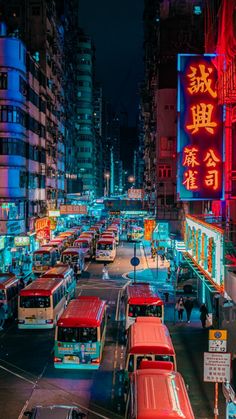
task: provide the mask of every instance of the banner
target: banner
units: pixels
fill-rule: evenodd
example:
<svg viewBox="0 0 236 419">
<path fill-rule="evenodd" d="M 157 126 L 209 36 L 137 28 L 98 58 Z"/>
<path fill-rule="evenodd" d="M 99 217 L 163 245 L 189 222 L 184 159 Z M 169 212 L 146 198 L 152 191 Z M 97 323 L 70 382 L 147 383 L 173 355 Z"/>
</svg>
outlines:
<svg viewBox="0 0 236 419">
<path fill-rule="evenodd" d="M 144 219 L 144 240 L 152 241 L 152 235 L 156 225 L 156 221 L 153 219 Z"/>
</svg>

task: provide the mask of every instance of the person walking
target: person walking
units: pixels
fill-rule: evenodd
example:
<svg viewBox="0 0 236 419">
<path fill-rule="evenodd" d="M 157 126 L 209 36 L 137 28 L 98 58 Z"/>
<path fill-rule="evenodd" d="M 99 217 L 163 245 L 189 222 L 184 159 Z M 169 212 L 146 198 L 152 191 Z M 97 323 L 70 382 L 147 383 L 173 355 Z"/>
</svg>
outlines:
<svg viewBox="0 0 236 419">
<path fill-rule="evenodd" d="M 208 317 L 208 311 L 207 307 L 205 303 L 203 303 L 200 308 L 200 318 L 202 325 L 203 328 L 207 327 L 206 326 L 206 321 Z"/>
<path fill-rule="evenodd" d="M 104 266 L 102 272 L 103 274 L 102 279 L 110 279 L 109 276 L 107 265 L 108 264 L 104 264 Z"/>
<path fill-rule="evenodd" d="M 182 323 L 183 319 L 184 305 L 184 301 L 183 297 L 180 297 L 178 301 L 177 302 L 175 307 L 178 313 L 178 321 L 179 319 Z"/>
<path fill-rule="evenodd" d="M 0 306 L 0 330 L 3 330 L 3 328 L 5 321 L 5 312 L 3 303 L 1 303 Z"/>
<path fill-rule="evenodd" d="M 184 307 L 186 311 L 187 318 L 187 322 L 190 323 L 191 312 L 192 312 L 193 306 L 193 302 L 190 298 L 190 297 L 187 296 L 187 297 L 184 303 Z"/>
<path fill-rule="evenodd" d="M 76 281 L 78 278 L 78 268 L 76 263 L 75 263 L 73 268 Z"/>
</svg>

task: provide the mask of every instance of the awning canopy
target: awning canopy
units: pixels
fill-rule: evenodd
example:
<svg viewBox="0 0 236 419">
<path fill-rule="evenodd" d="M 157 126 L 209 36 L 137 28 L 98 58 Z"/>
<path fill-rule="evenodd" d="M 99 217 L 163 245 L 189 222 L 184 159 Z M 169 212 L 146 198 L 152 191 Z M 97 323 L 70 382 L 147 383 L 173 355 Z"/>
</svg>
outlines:
<svg viewBox="0 0 236 419">
<path fill-rule="evenodd" d="M 210 280 L 207 277 L 200 269 L 197 265 L 187 253 L 184 253 L 183 256 L 185 260 L 188 264 L 193 270 L 201 281 L 204 282 L 204 283 L 211 293 L 219 293 L 220 291 L 219 286 L 218 288 L 216 284 L 215 287 Z"/>
</svg>

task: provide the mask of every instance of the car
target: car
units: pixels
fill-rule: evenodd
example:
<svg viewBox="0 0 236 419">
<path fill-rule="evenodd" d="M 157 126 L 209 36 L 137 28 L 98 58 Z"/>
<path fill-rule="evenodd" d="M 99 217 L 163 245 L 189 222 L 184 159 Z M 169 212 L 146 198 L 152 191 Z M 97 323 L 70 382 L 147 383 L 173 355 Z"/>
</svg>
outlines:
<svg viewBox="0 0 236 419">
<path fill-rule="evenodd" d="M 24 412 L 24 416 L 28 417 L 30 419 L 79 419 L 86 418 L 87 414 L 83 413 L 78 407 L 74 406 L 55 405 L 51 405 L 49 406 L 36 406 L 32 408 L 32 410 Z"/>
</svg>

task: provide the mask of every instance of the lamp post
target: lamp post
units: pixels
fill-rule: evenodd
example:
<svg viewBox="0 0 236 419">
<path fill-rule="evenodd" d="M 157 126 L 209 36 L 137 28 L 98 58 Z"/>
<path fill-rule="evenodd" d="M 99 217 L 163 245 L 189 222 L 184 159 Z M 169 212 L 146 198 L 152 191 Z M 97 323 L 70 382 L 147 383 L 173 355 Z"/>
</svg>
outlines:
<svg viewBox="0 0 236 419">
<path fill-rule="evenodd" d="M 109 188 L 110 174 L 109 172 L 105 172 L 104 174 L 105 182 L 105 196 L 107 196 L 108 198 L 109 194 Z"/>
</svg>

